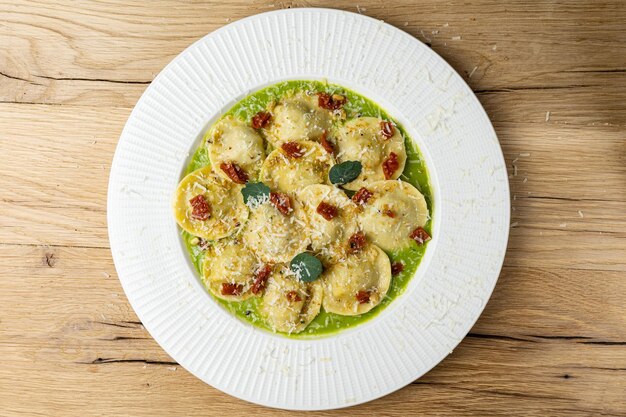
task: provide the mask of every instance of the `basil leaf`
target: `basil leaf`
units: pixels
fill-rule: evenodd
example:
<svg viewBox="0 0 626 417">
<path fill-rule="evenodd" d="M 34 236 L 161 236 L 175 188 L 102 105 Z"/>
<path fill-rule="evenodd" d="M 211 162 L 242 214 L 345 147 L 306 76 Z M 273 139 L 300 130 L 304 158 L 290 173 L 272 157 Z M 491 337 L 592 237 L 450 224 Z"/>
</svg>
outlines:
<svg viewBox="0 0 626 417">
<path fill-rule="evenodd" d="M 295 256 L 290 263 L 290 268 L 296 275 L 300 281 L 307 282 L 311 282 L 317 279 L 323 271 L 323 267 L 321 261 L 317 258 L 305 252 L 303 252 Z"/>
<path fill-rule="evenodd" d="M 243 196 L 244 204 L 251 206 L 257 206 L 265 201 L 269 198 L 270 188 L 262 182 L 252 183 L 248 182 L 241 191 Z"/>
<path fill-rule="evenodd" d="M 362 166 L 361 162 L 357 161 L 345 161 L 345 162 L 335 165 L 330 169 L 329 176 L 330 182 L 333 184 L 338 184 L 340 185 L 348 183 L 356 179 L 360 174 L 362 170 Z"/>
</svg>

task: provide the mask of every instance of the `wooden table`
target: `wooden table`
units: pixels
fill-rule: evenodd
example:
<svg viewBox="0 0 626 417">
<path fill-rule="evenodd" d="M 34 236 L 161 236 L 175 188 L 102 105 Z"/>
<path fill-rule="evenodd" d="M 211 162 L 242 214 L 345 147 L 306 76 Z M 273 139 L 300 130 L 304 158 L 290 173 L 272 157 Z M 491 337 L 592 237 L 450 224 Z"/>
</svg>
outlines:
<svg viewBox="0 0 626 417">
<path fill-rule="evenodd" d="M 230 22 L 258 12 L 305 5 L 336 7 L 382 19 L 426 42 L 462 74 L 484 105 L 497 131 L 509 169 L 513 210 L 509 248 L 498 285 L 481 318 L 461 345 L 435 369 L 405 388 L 382 399 L 342 411 L 309 414 L 362 416 L 377 415 L 626 415 L 626 3 L 622 1 L 546 1 L 504 2 L 376 1 L 276 2 L 232 0 L 223 2 L 23 1 L 0 1 L 0 353 L 0 416 L 122 416 L 289 415 L 227 396 L 194 378 L 164 353 L 138 321 L 121 288 L 111 258 L 106 226 L 107 178 L 116 143 L 130 111 L 151 80 L 173 58 L 196 39 Z"/>
</svg>

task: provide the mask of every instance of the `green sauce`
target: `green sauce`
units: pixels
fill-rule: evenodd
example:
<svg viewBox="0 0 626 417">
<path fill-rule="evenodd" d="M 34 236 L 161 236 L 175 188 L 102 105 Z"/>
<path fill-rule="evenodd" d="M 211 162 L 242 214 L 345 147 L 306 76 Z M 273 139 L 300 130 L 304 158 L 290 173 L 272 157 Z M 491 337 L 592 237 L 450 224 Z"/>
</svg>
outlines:
<svg viewBox="0 0 626 417">
<path fill-rule="evenodd" d="M 232 115 L 243 120 L 249 121 L 258 112 L 265 109 L 268 103 L 278 101 L 283 96 L 307 90 L 347 95 L 348 101 L 344 108 L 348 119 L 360 116 L 378 117 L 394 121 L 404 137 L 407 154 L 407 161 L 401 179 L 411 184 L 421 191 L 425 198 L 432 217 L 433 209 L 433 198 L 427 170 L 421 154 L 402 126 L 377 105 L 368 99 L 341 86 L 315 81 L 286 81 L 267 87 L 248 96 L 233 106 L 225 115 Z M 344 316 L 325 312 L 323 308 L 318 316 L 300 333 L 291 335 L 279 334 L 292 338 L 307 338 L 323 336 L 335 333 L 344 329 L 353 327 L 374 317 L 403 292 L 416 270 L 425 252 L 427 244 L 421 246 L 413 245 L 395 253 L 388 253 L 391 262 L 402 261 L 405 265 L 403 272 L 393 277 L 391 285 L 386 296 L 378 306 L 366 313 L 356 316 Z M 271 332 L 272 330 L 258 313 L 257 308 L 261 300 L 259 297 L 252 297 L 242 302 L 228 302 L 212 296 L 221 305 L 242 320 Z M 190 161 L 185 174 L 210 164 L 208 153 L 203 141 Z M 204 252 L 189 243 L 193 236 L 183 231 L 182 236 L 197 271 L 201 275 Z M 431 235 L 432 219 L 423 228 Z"/>
</svg>

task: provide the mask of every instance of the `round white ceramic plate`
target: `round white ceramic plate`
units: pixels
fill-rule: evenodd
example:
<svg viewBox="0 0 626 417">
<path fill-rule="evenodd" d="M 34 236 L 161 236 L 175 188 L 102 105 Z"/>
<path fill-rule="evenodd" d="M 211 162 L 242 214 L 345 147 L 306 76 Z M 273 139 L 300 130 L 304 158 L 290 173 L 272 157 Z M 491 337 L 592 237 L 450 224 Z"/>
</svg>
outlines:
<svg viewBox="0 0 626 417">
<path fill-rule="evenodd" d="M 134 108 L 117 146 L 110 177 L 108 197 L 108 222 L 110 241 L 117 272 L 130 303 L 148 331 L 170 356 L 201 380 L 229 394 L 251 402 L 279 408 L 309 410 L 339 408 L 372 400 L 398 389 L 420 377 L 450 353 L 471 328 L 485 306 L 499 275 L 508 237 L 510 205 L 506 169 L 497 137 L 481 105 L 463 80 L 443 59 L 410 35 L 383 22 L 362 15 L 327 9 L 291 9 L 256 15 L 228 25 L 199 40 L 174 59 L 151 84 Z M 185 251 L 171 208 L 172 196 L 186 164 L 208 126 L 237 101 L 259 88 L 288 79 L 324 79 L 347 87 L 375 101 L 401 122 L 424 154 L 434 190 L 433 238 L 422 262 L 406 291 L 373 320 L 330 337 L 310 340 L 294 340 L 260 330 L 238 320 L 213 301 L 201 285 Z"/>
</svg>

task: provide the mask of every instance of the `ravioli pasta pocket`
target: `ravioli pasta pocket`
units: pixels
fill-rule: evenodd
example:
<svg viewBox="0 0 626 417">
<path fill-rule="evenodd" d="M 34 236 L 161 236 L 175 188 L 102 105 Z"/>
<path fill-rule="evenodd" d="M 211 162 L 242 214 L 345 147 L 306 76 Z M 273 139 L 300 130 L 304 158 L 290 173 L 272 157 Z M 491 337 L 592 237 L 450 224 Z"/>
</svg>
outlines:
<svg viewBox="0 0 626 417">
<path fill-rule="evenodd" d="M 420 153 L 401 126 L 369 99 L 340 86 L 314 81 L 289 81 L 270 86 L 243 99 L 210 127 L 175 192 L 173 204 L 174 215 L 190 255 L 209 293 L 228 310 L 250 324 L 292 337 L 314 337 L 352 327 L 372 317 L 403 292 L 422 259 L 431 236 L 433 200 L 427 171 Z"/>
</svg>

